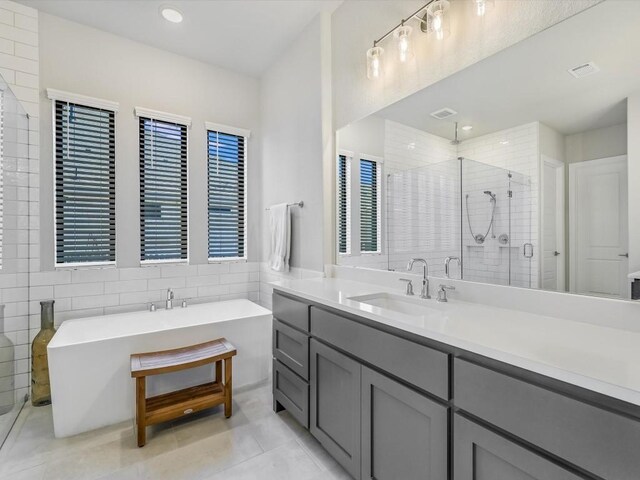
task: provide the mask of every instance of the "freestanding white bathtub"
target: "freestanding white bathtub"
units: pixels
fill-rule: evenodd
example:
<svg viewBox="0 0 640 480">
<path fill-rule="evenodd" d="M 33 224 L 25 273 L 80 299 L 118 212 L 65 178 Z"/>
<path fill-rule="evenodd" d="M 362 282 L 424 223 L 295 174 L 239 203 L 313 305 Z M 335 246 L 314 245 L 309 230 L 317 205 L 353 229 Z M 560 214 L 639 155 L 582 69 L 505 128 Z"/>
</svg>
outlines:
<svg viewBox="0 0 640 480">
<path fill-rule="evenodd" d="M 134 418 L 135 414 L 134 380 L 130 376 L 130 354 L 176 348 L 224 337 L 236 347 L 237 353 L 233 360 L 233 383 L 235 388 L 260 382 L 268 378 L 271 364 L 271 312 L 248 300 L 233 300 L 220 302 L 191 305 L 186 308 L 120 314 L 65 321 L 60 327 L 48 347 L 55 437 L 65 437 Z M 212 366 L 204 366 L 196 369 L 148 378 L 147 395 L 151 396 L 209 381 L 212 377 Z"/>
</svg>

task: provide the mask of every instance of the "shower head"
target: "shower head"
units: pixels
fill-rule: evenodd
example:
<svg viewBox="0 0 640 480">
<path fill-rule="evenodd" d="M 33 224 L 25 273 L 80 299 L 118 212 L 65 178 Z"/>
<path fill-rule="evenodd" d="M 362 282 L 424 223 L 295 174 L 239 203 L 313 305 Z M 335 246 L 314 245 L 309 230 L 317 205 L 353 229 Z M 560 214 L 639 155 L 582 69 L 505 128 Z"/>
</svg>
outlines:
<svg viewBox="0 0 640 480">
<path fill-rule="evenodd" d="M 488 191 L 484 191 L 483 193 L 490 196 L 493 201 L 496 201 L 496 195 L 490 191 L 486 190 Z"/>
</svg>

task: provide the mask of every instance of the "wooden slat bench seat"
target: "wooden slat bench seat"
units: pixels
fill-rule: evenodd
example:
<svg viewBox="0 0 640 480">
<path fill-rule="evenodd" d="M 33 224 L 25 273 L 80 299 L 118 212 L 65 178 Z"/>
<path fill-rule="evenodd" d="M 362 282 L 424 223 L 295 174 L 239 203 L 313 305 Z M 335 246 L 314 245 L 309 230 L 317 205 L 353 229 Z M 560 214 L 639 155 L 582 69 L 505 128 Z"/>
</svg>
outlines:
<svg viewBox="0 0 640 480">
<path fill-rule="evenodd" d="M 163 422 L 219 405 L 224 404 L 225 415 L 228 419 L 232 413 L 232 358 L 237 353 L 235 347 L 223 338 L 204 343 L 171 350 L 135 354 L 131 355 L 131 376 L 136 379 L 136 417 L 138 446 L 143 447 L 146 442 L 146 426 Z M 215 380 L 204 384 L 148 398 L 146 396 L 146 377 L 179 371 L 201 366 L 215 363 Z M 224 380 L 223 377 L 223 361 L 224 363 Z"/>
</svg>

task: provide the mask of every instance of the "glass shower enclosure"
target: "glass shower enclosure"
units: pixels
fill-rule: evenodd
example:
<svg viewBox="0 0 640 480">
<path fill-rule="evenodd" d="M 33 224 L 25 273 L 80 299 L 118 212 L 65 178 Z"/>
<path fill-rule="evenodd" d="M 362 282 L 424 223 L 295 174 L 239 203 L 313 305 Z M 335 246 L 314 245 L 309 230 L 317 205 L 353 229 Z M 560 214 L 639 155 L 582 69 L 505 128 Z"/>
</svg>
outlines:
<svg viewBox="0 0 640 480">
<path fill-rule="evenodd" d="M 32 226 L 30 219 L 31 203 L 37 201 L 37 189 L 31 189 L 32 172 L 37 171 L 30 157 L 29 118 L 22 106 L 5 81 L 0 77 L 0 447 L 5 440 L 28 396 L 30 380 L 29 288 L 31 264 L 30 254 Z"/>
<path fill-rule="evenodd" d="M 451 263 L 450 277 L 487 283 L 536 288 L 538 281 L 536 228 L 537 209 L 530 177 L 523 173 L 464 158 L 458 158 L 413 169 L 388 173 L 386 180 L 386 230 L 388 270 L 404 270 L 408 258 L 426 258 L 430 267 L 430 275 L 445 277 L 445 258 L 457 256 L 461 260 L 459 268 L 456 262 Z"/>
</svg>

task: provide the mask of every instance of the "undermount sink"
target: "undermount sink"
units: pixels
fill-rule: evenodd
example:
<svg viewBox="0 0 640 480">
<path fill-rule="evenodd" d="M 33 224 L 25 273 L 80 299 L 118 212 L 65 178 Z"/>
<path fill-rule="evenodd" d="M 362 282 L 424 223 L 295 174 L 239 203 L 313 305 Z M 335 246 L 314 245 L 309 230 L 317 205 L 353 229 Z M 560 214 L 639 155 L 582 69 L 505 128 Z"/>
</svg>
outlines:
<svg viewBox="0 0 640 480">
<path fill-rule="evenodd" d="M 359 296 L 349 297 L 350 300 L 406 315 L 417 316 L 423 316 L 429 314 L 442 313 L 442 306 L 434 300 L 428 300 L 413 296 L 400 295 L 384 292 Z"/>
</svg>

